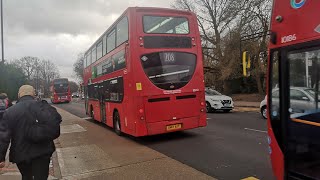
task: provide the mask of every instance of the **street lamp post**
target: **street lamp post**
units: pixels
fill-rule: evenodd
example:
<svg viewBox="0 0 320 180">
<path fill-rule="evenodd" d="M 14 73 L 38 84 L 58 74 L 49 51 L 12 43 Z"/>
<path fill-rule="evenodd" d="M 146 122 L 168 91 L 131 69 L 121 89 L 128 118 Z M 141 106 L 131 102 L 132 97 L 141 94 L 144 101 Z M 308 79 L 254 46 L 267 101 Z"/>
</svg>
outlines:
<svg viewBox="0 0 320 180">
<path fill-rule="evenodd" d="M 2 46 L 1 44 L 2 50 L 2 64 L 4 64 L 4 46 L 3 31 L 3 4 L 2 0 L 1 0 L 0 4 L 1 2 L 1 42 Z"/>
</svg>

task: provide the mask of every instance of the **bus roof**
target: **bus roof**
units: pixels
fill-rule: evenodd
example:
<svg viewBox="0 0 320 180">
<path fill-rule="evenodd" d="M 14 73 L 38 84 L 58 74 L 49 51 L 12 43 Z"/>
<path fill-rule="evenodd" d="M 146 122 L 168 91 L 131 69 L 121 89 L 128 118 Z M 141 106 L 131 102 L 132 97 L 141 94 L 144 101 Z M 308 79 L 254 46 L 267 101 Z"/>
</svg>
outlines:
<svg viewBox="0 0 320 180">
<path fill-rule="evenodd" d="M 59 80 L 68 80 L 68 78 L 57 78 L 52 81 Z"/>
<path fill-rule="evenodd" d="M 150 7 L 129 7 L 129 9 L 134 9 L 134 11 L 139 12 L 147 12 L 145 13 L 152 12 L 158 12 L 160 11 L 166 13 L 177 13 L 185 15 L 190 15 L 194 14 L 190 11 L 181 10 L 166 8 Z"/>
<path fill-rule="evenodd" d="M 54 79 L 52 82 L 60 81 L 61 83 L 61 81 L 68 82 L 68 78 L 56 78 L 58 79 Z"/>
</svg>

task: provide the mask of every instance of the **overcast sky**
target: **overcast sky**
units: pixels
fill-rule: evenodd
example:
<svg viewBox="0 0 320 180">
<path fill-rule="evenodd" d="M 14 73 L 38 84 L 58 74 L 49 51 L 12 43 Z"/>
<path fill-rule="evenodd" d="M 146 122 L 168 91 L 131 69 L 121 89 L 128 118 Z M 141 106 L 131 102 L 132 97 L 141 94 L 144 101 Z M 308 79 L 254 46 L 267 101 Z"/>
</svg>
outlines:
<svg viewBox="0 0 320 180">
<path fill-rule="evenodd" d="M 61 76 L 74 79 L 73 67 L 72 66 L 76 59 L 78 54 L 87 50 L 95 41 L 123 12 L 127 7 L 138 6 L 161 7 L 169 7 L 175 0 L 3 0 L 4 12 L 4 29 L 5 51 L 5 59 L 11 60 L 20 58 L 24 56 L 34 56 L 43 59 L 49 59 L 58 66 Z"/>
</svg>

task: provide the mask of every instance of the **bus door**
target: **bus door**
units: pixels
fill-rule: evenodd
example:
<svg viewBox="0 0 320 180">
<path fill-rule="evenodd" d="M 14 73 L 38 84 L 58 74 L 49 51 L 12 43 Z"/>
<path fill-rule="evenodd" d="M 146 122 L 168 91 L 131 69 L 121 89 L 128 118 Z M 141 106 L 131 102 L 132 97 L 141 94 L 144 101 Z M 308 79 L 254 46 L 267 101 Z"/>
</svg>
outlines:
<svg viewBox="0 0 320 180">
<path fill-rule="evenodd" d="M 102 123 L 106 123 L 106 108 L 105 101 L 106 103 L 105 98 L 106 100 L 105 95 L 105 87 L 104 89 L 105 83 L 103 82 L 99 84 L 99 89 L 98 93 L 99 92 L 98 96 L 100 108 L 100 113 L 101 121 Z"/>
<path fill-rule="evenodd" d="M 320 66 L 320 48 L 311 48 L 305 49 L 299 48 L 299 50 L 287 50 L 284 57 L 289 67 L 285 69 L 289 72 L 285 74 L 290 78 L 286 78 L 288 83 L 283 83 L 287 88 L 282 92 L 290 95 L 281 99 L 287 102 L 287 107 L 283 105 L 283 108 L 287 108 L 287 117 L 288 121 L 285 121 L 286 128 L 285 137 L 285 165 L 287 172 L 287 179 L 320 179 L 320 116 L 319 101 L 320 97 L 319 94 Z M 282 109 L 283 113 L 286 109 Z"/>
<path fill-rule="evenodd" d="M 272 98 L 269 98 L 270 102 L 270 111 L 271 123 L 273 120 L 273 129 L 284 154 L 284 165 L 285 179 L 320 179 L 320 115 L 319 102 L 320 98 L 319 94 L 320 66 L 320 48 L 306 48 L 302 47 L 297 47 L 285 49 L 281 54 L 281 61 L 273 61 L 273 65 L 272 69 L 280 73 L 275 72 L 271 75 L 274 82 L 280 81 L 280 87 L 272 89 Z M 280 103 L 274 100 L 277 95 L 275 92 L 280 89 Z M 275 65 L 279 67 L 279 69 L 275 68 Z M 275 75 L 280 78 L 274 77 Z M 282 123 L 276 123 L 277 121 Z"/>
</svg>

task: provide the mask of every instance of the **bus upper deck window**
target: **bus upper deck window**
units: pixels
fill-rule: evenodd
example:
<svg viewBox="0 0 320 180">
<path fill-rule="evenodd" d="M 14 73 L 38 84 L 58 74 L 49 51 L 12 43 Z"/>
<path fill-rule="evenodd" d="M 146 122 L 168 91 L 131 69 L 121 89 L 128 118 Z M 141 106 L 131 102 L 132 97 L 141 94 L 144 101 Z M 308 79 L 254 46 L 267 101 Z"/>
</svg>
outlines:
<svg viewBox="0 0 320 180">
<path fill-rule="evenodd" d="M 150 34 L 189 34 L 189 23 L 187 18 L 183 17 L 179 17 L 159 16 L 144 16 L 143 19 L 144 32 Z"/>
</svg>

